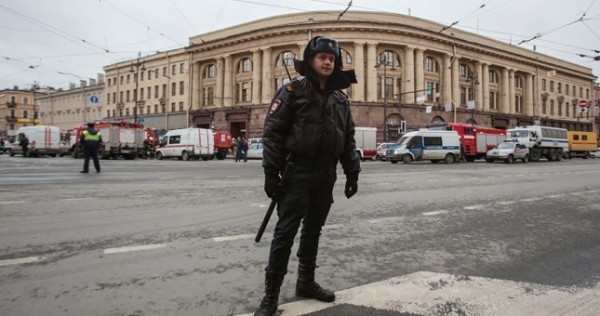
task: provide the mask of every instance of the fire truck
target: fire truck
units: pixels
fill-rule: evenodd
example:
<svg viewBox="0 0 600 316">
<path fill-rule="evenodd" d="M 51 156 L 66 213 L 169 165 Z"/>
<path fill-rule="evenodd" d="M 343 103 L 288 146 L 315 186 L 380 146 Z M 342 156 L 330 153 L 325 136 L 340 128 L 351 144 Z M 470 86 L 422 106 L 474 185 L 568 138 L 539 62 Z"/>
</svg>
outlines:
<svg viewBox="0 0 600 316">
<path fill-rule="evenodd" d="M 452 123 L 440 122 L 429 124 L 427 127 L 432 130 L 441 130 L 456 131 L 459 135 L 461 146 L 461 154 L 464 159 L 469 162 L 473 162 L 475 159 L 485 158 L 486 152 L 493 148 L 506 139 L 506 131 L 504 130 L 485 127 L 462 123 Z"/>
<path fill-rule="evenodd" d="M 138 152 L 143 149 L 143 144 L 145 135 L 144 130 L 144 126 L 138 123 L 133 123 L 125 121 L 100 121 L 95 123 L 95 129 L 100 131 L 103 142 L 99 154 L 100 158 L 107 159 L 121 156 L 130 160 L 138 157 Z M 70 131 L 70 136 L 72 140 L 72 146 L 71 151 L 74 158 L 82 157 L 82 149 L 79 145 L 79 141 L 82 133 L 88 126 L 80 126 Z"/>
<path fill-rule="evenodd" d="M 217 159 L 221 160 L 225 159 L 229 151 L 232 147 L 232 137 L 230 133 L 226 131 L 218 131 L 214 133 L 214 152 Z"/>
</svg>

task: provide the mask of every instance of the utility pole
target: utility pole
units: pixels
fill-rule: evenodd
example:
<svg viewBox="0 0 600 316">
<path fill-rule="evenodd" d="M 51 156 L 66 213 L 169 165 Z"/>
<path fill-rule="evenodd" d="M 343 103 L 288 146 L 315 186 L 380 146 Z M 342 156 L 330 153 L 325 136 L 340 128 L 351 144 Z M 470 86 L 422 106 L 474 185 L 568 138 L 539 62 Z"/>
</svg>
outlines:
<svg viewBox="0 0 600 316">
<path fill-rule="evenodd" d="M 134 117 L 134 123 L 137 123 L 137 115 L 138 101 L 137 103 L 138 97 L 139 73 L 140 69 L 140 67 L 142 72 L 146 70 L 145 66 L 143 61 L 140 61 L 141 53 L 142 52 L 138 52 L 138 56 L 135 63 L 132 63 L 131 67 L 130 72 L 134 73 L 135 86 L 134 95 L 133 93 L 134 101 L 134 107 L 133 111 Z"/>
<path fill-rule="evenodd" d="M 471 71 L 468 75 L 467 82 L 471 82 L 471 88 L 472 100 L 474 104 L 473 110 L 472 108 L 471 111 L 471 123 L 474 123 L 474 113 L 477 107 L 476 101 L 476 97 L 475 92 L 476 94 L 475 85 L 479 85 L 478 76 L 477 74 L 473 74 Z"/>
<path fill-rule="evenodd" d="M 388 62 L 385 54 L 383 54 L 383 58 L 382 58 L 381 62 L 374 66 L 378 69 L 383 65 L 384 73 L 384 78 L 383 83 L 384 89 L 384 103 L 383 107 L 384 111 L 384 137 L 383 141 L 386 142 L 388 141 L 388 135 L 387 114 L 387 98 L 388 92 L 387 87 L 388 89 L 387 80 L 387 67 L 389 64 L 389 60 Z M 396 70 L 392 66 L 391 70 Z"/>
</svg>

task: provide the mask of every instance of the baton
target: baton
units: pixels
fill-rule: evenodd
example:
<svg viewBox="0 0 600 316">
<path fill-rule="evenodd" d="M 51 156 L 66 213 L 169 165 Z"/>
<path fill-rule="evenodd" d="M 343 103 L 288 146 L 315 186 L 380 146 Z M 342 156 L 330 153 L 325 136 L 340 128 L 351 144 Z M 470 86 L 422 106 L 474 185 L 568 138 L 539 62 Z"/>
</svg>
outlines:
<svg viewBox="0 0 600 316">
<path fill-rule="evenodd" d="M 277 199 L 272 199 L 268 209 L 265 215 L 258 232 L 256 236 L 255 241 L 256 243 L 260 242 L 260 240 L 264 232 L 272 214 L 277 203 Z"/>
</svg>

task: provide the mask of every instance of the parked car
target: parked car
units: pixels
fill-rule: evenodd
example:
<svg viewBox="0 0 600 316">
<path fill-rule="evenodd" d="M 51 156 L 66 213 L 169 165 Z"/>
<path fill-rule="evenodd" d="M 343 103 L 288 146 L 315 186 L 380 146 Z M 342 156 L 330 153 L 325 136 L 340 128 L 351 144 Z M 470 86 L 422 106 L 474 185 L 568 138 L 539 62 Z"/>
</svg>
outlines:
<svg viewBox="0 0 600 316">
<path fill-rule="evenodd" d="M 247 152 L 247 159 L 262 159 L 263 155 L 263 144 L 261 143 L 255 143 L 251 145 L 250 146 Z"/>
<path fill-rule="evenodd" d="M 12 142 L 9 140 L 5 140 L 3 148 L 1 148 L 2 152 L 6 154 L 10 154 L 12 150 Z"/>
<path fill-rule="evenodd" d="M 600 158 L 600 147 L 598 147 L 596 151 L 592 152 L 590 152 L 590 157 L 593 158 Z"/>
<path fill-rule="evenodd" d="M 386 160 L 386 151 L 388 147 L 393 145 L 396 143 L 385 142 L 387 143 L 382 143 L 377 146 L 377 150 L 376 159 L 382 160 Z"/>
<path fill-rule="evenodd" d="M 486 161 L 490 163 L 497 160 L 501 160 L 507 163 L 513 163 L 515 160 L 520 159 L 526 164 L 529 160 L 529 148 L 523 143 L 511 141 L 504 141 L 499 144 L 498 147 L 490 150 L 486 153 Z"/>
</svg>

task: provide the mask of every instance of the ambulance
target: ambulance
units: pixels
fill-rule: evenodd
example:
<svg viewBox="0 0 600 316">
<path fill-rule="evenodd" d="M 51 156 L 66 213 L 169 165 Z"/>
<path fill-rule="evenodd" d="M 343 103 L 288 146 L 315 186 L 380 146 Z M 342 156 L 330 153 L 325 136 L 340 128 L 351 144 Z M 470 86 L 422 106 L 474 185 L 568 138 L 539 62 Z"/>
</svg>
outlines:
<svg viewBox="0 0 600 316">
<path fill-rule="evenodd" d="M 161 140 L 157 152 L 157 159 L 161 160 L 165 158 L 177 158 L 180 160 L 189 160 L 193 158 L 199 158 L 206 160 L 214 158 L 214 137 L 211 129 L 197 128 L 187 128 L 183 129 L 176 129 L 168 131 Z"/>
<path fill-rule="evenodd" d="M 42 155 L 47 155 L 55 157 L 59 154 L 60 148 L 60 138 L 61 136 L 59 127 L 53 126 L 48 126 L 39 125 L 35 126 L 24 126 L 19 128 L 16 133 L 16 140 L 12 145 L 10 156 L 14 156 L 16 154 L 23 154 L 21 146 L 19 144 L 24 134 L 29 139 L 28 154 L 26 155 L 36 157 Z"/>
</svg>

